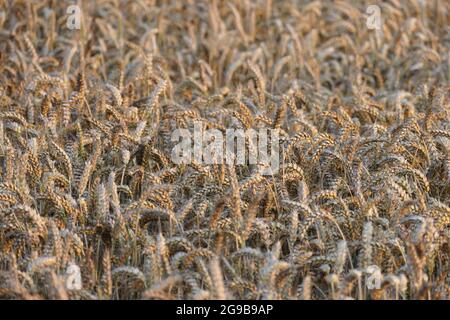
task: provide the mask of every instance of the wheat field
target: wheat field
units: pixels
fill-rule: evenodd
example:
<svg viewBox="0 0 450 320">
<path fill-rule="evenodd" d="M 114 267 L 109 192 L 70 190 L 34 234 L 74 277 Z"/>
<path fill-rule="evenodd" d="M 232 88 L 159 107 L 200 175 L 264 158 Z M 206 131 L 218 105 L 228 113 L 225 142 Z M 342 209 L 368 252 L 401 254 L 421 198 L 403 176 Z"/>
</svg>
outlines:
<svg viewBox="0 0 450 320">
<path fill-rule="evenodd" d="M 66 1 L 0 0 L 0 299 L 280 299 L 437 300 L 450 299 L 450 2 L 443 0 L 380 1 L 381 28 L 369 28 L 367 8 L 373 1 L 290 0 L 196 1 L 118 0 Z M 192 129 L 195 121 L 207 129 L 277 129 L 280 134 L 280 171 L 271 175 L 261 175 L 261 166 L 249 164 L 174 164 L 170 157 L 175 143 L 170 136 L 175 129 Z M 78 12 L 67 10 L 71 4 L 79 7 L 80 28 L 71 28 L 68 22 Z"/>
</svg>

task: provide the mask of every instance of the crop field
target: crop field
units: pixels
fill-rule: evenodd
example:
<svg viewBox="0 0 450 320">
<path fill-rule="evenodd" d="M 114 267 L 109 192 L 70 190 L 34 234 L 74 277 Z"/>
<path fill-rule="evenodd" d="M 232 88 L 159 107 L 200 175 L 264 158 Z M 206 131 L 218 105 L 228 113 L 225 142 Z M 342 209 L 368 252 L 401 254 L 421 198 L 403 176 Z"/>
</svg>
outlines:
<svg viewBox="0 0 450 320">
<path fill-rule="evenodd" d="M 114 0 L 71 1 L 49 0 L 0 0 L 0 299 L 172 299 L 317 300 L 340 299 L 373 300 L 450 300 L 450 2 L 445 0 L 331 1 L 277 0 L 204 0 L 200 1 Z"/>
</svg>

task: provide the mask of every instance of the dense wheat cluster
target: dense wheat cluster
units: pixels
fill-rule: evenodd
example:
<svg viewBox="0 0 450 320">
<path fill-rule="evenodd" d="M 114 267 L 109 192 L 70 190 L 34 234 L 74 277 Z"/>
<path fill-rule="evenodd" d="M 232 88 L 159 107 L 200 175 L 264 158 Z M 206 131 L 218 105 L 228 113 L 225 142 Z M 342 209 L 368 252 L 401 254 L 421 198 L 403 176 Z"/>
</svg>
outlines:
<svg viewBox="0 0 450 320">
<path fill-rule="evenodd" d="M 143 1 L 107 0 L 71 2 L 67 1 L 2 0 L 0 7 L 0 298 L 11 299 L 450 299 L 450 68 L 450 2 L 443 0 L 380 1 L 382 30 L 368 29 L 366 9 L 373 1 L 248 1 Z M 280 172 L 263 176 L 259 165 L 206 165 L 199 163 L 176 165 L 170 158 L 175 143 L 170 136 L 176 128 L 192 129 L 194 121 L 200 121 L 205 128 L 228 129 L 270 128 L 280 130 Z M 67 28 L 68 6 L 75 3 L 82 9 L 81 30 Z"/>
</svg>

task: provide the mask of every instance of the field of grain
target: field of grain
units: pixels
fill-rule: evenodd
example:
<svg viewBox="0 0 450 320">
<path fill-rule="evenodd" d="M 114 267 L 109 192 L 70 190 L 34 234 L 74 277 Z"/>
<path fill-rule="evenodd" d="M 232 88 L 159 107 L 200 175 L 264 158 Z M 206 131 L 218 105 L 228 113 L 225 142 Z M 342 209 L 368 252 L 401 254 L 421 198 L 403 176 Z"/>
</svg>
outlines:
<svg viewBox="0 0 450 320">
<path fill-rule="evenodd" d="M 441 0 L 379 1 L 380 23 L 374 27 L 367 9 L 377 1 L 285 0 L 202 1 L 112 0 L 77 1 L 0 0 L 0 299 L 450 299 L 450 1 Z M 170 156 L 176 142 L 170 138 L 175 129 L 191 129 L 196 121 L 206 129 L 277 129 L 280 135 L 280 169 L 272 175 L 263 175 L 261 166 L 252 164 L 198 163 L 175 164 Z"/>
</svg>

